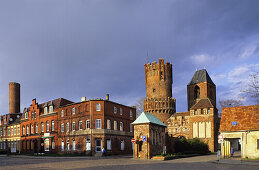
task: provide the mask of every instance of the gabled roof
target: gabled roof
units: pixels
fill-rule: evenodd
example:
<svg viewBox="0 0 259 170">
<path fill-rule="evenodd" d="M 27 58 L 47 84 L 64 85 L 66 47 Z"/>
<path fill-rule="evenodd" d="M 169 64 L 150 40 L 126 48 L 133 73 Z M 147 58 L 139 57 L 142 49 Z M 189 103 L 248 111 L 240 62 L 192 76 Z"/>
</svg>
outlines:
<svg viewBox="0 0 259 170">
<path fill-rule="evenodd" d="M 251 106 L 245 106 L 231 107 L 227 107 L 222 109 L 222 113 L 220 125 L 220 132 L 238 131 L 249 130 L 259 130 L 259 122 L 258 124 L 259 116 L 259 105 L 253 105 Z"/>
<path fill-rule="evenodd" d="M 211 102 L 210 99 L 206 98 L 202 98 L 204 99 L 197 99 L 199 100 L 195 103 L 197 104 L 195 104 L 189 109 L 192 110 L 204 108 L 213 108 L 214 107 Z"/>
<path fill-rule="evenodd" d="M 131 124 L 135 125 L 133 124 L 139 124 L 150 123 L 162 126 L 166 126 L 165 127 L 167 126 L 163 123 L 155 116 L 145 112 L 142 112 L 140 116 Z"/>
<path fill-rule="evenodd" d="M 53 100 L 46 102 L 45 102 L 41 104 L 39 104 L 40 109 L 41 108 L 45 108 L 43 107 L 48 106 L 53 105 L 55 110 L 56 109 L 57 109 L 62 106 L 65 105 L 73 103 L 73 102 L 63 98 L 60 98 Z"/>
<path fill-rule="evenodd" d="M 214 85 L 215 85 L 211 79 L 209 75 L 206 70 L 207 69 L 201 69 L 203 70 L 199 70 L 195 72 L 194 76 L 193 76 L 191 81 L 190 81 L 188 85 L 197 84 L 197 83 L 206 82 L 210 83 Z"/>
</svg>

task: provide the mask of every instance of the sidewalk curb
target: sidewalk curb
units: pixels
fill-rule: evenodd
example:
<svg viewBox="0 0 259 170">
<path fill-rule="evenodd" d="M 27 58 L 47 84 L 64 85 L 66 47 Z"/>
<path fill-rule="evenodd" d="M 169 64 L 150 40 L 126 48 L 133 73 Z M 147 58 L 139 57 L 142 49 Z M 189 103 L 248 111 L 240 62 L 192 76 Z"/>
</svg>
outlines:
<svg viewBox="0 0 259 170">
<path fill-rule="evenodd" d="M 257 163 L 252 163 L 244 161 L 231 161 L 227 162 L 217 161 L 212 161 L 211 163 L 219 164 L 223 164 L 238 165 L 244 165 L 255 166 L 259 166 L 259 162 Z"/>
</svg>

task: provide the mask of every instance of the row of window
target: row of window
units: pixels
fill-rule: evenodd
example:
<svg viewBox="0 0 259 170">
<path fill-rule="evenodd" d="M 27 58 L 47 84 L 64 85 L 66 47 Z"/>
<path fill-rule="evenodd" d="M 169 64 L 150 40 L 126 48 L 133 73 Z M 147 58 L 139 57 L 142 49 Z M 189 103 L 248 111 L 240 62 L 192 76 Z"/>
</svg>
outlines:
<svg viewBox="0 0 259 170">
<path fill-rule="evenodd" d="M 209 114 L 212 112 L 210 111 L 212 110 L 208 109 L 204 108 L 206 109 L 196 110 L 194 111 L 194 115 L 203 114 Z"/>
<path fill-rule="evenodd" d="M 72 149 L 74 151 L 78 148 L 76 148 L 76 142 L 74 138 L 72 141 L 72 148 L 71 148 L 70 144 L 70 140 L 65 140 L 67 141 L 62 140 L 61 143 L 61 150 L 64 151 L 66 149 L 68 151 Z M 95 150 L 96 152 L 100 152 L 102 148 L 101 143 L 101 139 L 96 139 L 95 142 Z M 91 140 L 87 138 L 85 140 L 85 150 L 87 151 L 91 150 Z M 106 142 L 106 146 L 108 151 L 111 150 L 112 150 L 112 143 L 111 139 L 107 139 Z M 123 150 L 125 149 L 124 144 L 124 140 L 121 140 L 120 143 L 120 149 Z"/>
<path fill-rule="evenodd" d="M 13 127 L 8 127 L 7 132 L 7 136 L 13 136 L 20 135 L 20 128 L 18 125 L 17 127 L 15 126 Z M 0 136 L 5 136 L 6 134 L 5 133 L 6 131 L 5 130 L 7 129 L 3 128 L 0 128 Z"/>
<path fill-rule="evenodd" d="M 64 132 L 65 131 L 65 127 L 66 125 L 66 132 L 69 132 L 70 130 L 70 123 L 68 122 L 65 124 L 66 123 L 61 123 L 61 132 Z M 96 119 L 95 122 L 95 129 L 101 129 L 102 127 L 101 128 L 102 122 L 101 124 L 101 119 Z M 82 121 L 78 121 L 78 130 L 82 130 L 83 129 L 82 126 L 83 121 L 82 123 Z M 75 131 L 76 129 L 76 122 L 72 122 L 72 128 L 71 126 L 72 131 Z M 86 120 L 86 129 L 90 129 L 90 120 Z M 107 120 L 107 129 L 111 129 L 111 120 Z M 119 126 L 119 130 L 122 131 L 124 131 L 123 124 L 123 122 L 120 122 Z M 113 130 L 118 130 L 118 126 L 117 121 L 114 121 L 114 126 Z M 130 126 L 130 132 L 134 131 L 133 130 L 133 126 L 131 124 Z"/>
<path fill-rule="evenodd" d="M 36 118 L 36 111 L 32 112 L 31 113 L 31 119 Z M 25 119 L 28 119 L 29 117 L 29 113 L 27 112 L 25 112 Z"/>
<path fill-rule="evenodd" d="M 101 104 L 99 103 L 97 103 L 95 109 L 97 111 L 101 111 Z M 72 114 L 75 114 L 76 113 L 76 109 L 74 106 L 71 111 Z M 65 110 L 62 110 L 61 113 L 61 117 L 64 117 L 65 113 Z M 114 106 L 114 114 L 117 114 L 117 107 Z M 123 115 L 123 108 L 120 108 L 120 115 Z M 130 117 L 133 117 L 133 113 L 131 109 L 130 112 Z"/>
<path fill-rule="evenodd" d="M 35 134 L 39 133 L 38 132 L 38 124 L 36 123 L 34 124 L 26 125 L 26 128 L 24 125 L 22 128 L 22 135 L 26 135 L 25 134 L 27 135 L 36 133 Z M 48 121 L 46 121 L 46 132 L 55 131 L 55 123 L 53 119 L 51 122 L 51 128 L 50 126 L 50 122 Z M 44 122 L 41 122 L 40 132 L 44 133 Z"/>
<path fill-rule="evenodd" d="M 12 141 L 10 142 L 11 141 L 7 142 L 8 146 L 8 148 L 15 149 L 19 149 L 20 143 L 19 145 L 19 141 Z M 0 142 L 0 149 L 7 149 L 6 146 L 6 142 Z"/>
</svg>

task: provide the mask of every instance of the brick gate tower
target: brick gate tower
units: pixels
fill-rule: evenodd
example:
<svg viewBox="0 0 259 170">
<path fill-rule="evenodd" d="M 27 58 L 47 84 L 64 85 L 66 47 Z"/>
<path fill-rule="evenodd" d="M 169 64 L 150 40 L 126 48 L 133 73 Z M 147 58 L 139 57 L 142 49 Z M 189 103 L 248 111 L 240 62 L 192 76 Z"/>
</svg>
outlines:
<svg viewBox="0 0 259 170">
<path fill-rule="evenodd" d="M 144 100 L 144 112 L 147 112 L 154 115 L 161 121 L 166 124 L 167 124 L 167 120 L 174 112 L 175 114 L 175 100 L 172 96 L 172 64 L 168 63 L 164 64 L 164 59 L 159 59 L 159 63 L 154 62 L 146 64 L 145 65 L 145 75 L 146 93 L 146 97 Z"/>
</svg>

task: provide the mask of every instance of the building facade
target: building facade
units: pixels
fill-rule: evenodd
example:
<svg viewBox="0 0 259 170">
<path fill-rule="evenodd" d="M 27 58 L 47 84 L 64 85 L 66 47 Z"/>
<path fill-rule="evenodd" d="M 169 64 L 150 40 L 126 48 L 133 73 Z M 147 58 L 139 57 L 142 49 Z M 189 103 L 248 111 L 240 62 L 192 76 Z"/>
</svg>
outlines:
<svg viewBox="0 0 259 170">
<path fill-rule="evenodd" d="M 64 153 L 80 153 L 84 152 L 88 155 L 95 155 L 101 154 L 102 148 L 105 148 L 107 152 L 107 155 L 118 154 L 127 154 L 132 153 L 132 147 L 131 140 L 133 137 L 133 128 L 131 124 L 136 118 L 136 108 L 126 106 L 110 101 L 108 96 L 106 100 L 100 99 L 87 100 L 67 105 L 60 108 L 58 114 L 58 124 L 59 130 L 58 134 L 59 152 Z"/>
<path fill-rule="evenodd" d="M 29 108 L 25 108 L 21 118 L 20 128 L 21 140 L 21 153 L 53 153 L 57 152 L 56 144 L 58 141 L 57 135 L 58 133 L 57 119 L 58 115 L 58 110 L 61 106 L 73 102 L 62 98 L 54 100 L 40 104 L 36 103 L 36 99 L 32 99 L 32 103 Z"/>
<path fill-rule="evenodd" d="M 160 121 L 157 117 L 148 113 L 143 112 L 132 124 L 134 125 L 134 137 L 135 141 L 134 146 L 134 158 L 147 159 L 151 159 L 152 156 L 162 154 L 166 145 L 166 135 L 165 131 L 166 125 Z"/>
<path fill-rule="evenodd" d="M 21 114 L 17 113 L 10 114 L 10 113 L 0 117 L 0 153 L 20 153 L 20 120 Z"/>
<path fill-rule="evenodd" d="M 259 118 L 259 105 L 251 105 L 253 106 L 248 106 L 230 107 L 222 109 L 222 114 L 220 128 L 220 134 L 223 138 L 223 142 L 221 144 L 221 151 L 223 157 L 230 157 L 230 151 L 231 147 L 236 151 L 241 151 L 241 158 L 247 158 L 254 159 L 259 158 L 259 122 L 258 124 Z"/>
</svg>

